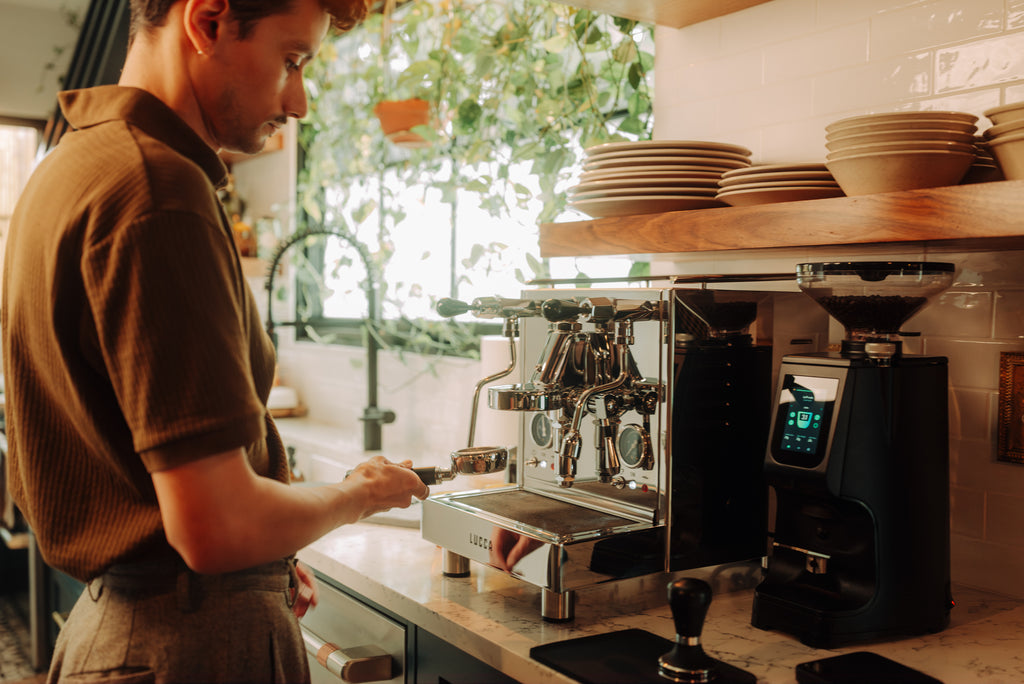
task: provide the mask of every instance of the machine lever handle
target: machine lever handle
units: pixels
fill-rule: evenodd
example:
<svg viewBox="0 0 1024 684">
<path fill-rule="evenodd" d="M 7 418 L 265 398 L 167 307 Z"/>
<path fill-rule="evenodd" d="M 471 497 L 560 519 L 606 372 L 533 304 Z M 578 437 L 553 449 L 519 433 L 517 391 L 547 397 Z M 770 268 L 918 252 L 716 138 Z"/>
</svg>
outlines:
<svg viewBox="0 0 1024 684">
<path fill-rule="evenodd" d="M 439 315 L 446 318 L 451 317 L 470 311 L 470 305 L 461 301 L 449 298 L 443 298 L 436 303 L 436 310 Z"/>
<path fill-rule="evenodd" d="M 575 301 L 568 300 L 550 299 L 543 302 L 541 306 L 541 315 L 550 322 L 564 321 L 574 319 L 589 312 L 589 308 L 578 305 Z"/>
</svg>

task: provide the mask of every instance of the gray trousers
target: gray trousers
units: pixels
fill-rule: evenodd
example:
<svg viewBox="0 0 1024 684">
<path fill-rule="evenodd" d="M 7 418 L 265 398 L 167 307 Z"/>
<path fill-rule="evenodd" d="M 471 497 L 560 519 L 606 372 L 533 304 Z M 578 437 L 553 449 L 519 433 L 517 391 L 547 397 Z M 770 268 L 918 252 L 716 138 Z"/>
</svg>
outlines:
<svg viewBox="0 0 1024 684">
<path fill-rule="evenodd" d="M 219 575 L 199 575 L 182 566 L 169 568 L 164 564 L 135 564 L 116 566 L 90 583 L 77 602 L 58 638 L 47 682 L 97 682 L 123 684 L 177 682 L 258 682 L 305 683 L 310 677 L 298 622 L 291 610 L 294 567 L 285 560 L 247 570 Z"/>
</svg>

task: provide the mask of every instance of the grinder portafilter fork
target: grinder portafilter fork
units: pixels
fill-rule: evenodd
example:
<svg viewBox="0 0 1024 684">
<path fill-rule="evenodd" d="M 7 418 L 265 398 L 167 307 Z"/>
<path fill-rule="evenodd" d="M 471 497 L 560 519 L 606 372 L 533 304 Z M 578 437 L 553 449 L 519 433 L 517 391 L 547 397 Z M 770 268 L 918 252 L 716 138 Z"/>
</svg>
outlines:
<svg viewBox="0 0 1024 684">
<path fill-rule="evenodd" d="M 694 578 L 683 578 L 668 584 L 668 598 L 676 630 L 675 646 L 659 658 L 659 675 L 672 682 L 691 684 L 710 682 L 753 684 L 757 680 L 753 674 L 707 655 L 701 643 L 701 634 L 712 596 L 711 587 L 705 581 Z"/>
</svg>

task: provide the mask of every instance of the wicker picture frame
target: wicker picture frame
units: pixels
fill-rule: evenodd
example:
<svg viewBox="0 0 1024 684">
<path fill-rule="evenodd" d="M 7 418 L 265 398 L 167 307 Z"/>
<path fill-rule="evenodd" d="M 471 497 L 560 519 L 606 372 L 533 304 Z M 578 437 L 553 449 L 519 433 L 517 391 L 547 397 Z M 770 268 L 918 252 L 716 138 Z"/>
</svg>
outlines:
<svg viewBox="0 0 1024 684">
<path fill-rule="evenodd" d="M 1024 464 L 1024 352 L 1001 352 L 1000 357 L 999 388 L 999 407 L 997 449 L 997 460 L 1007 462 Z"/>
</svg>

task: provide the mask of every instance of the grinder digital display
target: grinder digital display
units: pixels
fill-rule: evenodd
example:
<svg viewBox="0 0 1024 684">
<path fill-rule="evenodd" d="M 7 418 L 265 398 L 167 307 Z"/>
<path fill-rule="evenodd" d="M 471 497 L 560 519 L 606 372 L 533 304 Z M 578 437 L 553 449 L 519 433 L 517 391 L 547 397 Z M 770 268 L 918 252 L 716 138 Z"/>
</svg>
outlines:
<svg viewBox="0 0 1024 684">
<path fill-rule="evenodd" d="M 828 432 L 839 383 L 838 378 L 786 374 L 781 387 L 772 449 L 776 460 L 782 463 L 806 467 L 813 467 L 823 460 L 828 440 Z"/>
</svg>

